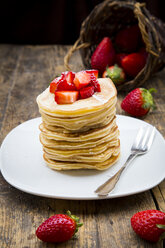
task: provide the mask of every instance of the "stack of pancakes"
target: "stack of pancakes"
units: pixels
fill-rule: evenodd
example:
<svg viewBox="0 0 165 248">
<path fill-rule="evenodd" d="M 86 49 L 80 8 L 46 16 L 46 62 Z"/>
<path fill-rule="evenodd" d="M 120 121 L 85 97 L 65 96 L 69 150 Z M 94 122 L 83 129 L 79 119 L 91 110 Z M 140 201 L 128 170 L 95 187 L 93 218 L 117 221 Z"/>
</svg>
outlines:
<svg viewBox="0 0 165 248">
<path fill-rule="evenodd" d="M 42 118 L 42 123 L 39 127 L 41 131 L 40 136 L 40 140 L 43 146 L 43 156 L 46 163 L 49 167 L 56 170 L 82 169 L 92 169 L 103 170 L 108 168 L 118 160 L 120 155 L 120 148 L 119 131 L 116 122 L 116 110 L 117 94 L 115 86 L 109 78 L 100 78 L 99 81 L 101 88 L 101 92 L 96 93 L 91 97 L 77 101 L 72 104 L 57 104 L 54 99 L 54 94 L 50 93 L 48 88 L 41 94 L 37 97 L 37 101 Z"/>
</svg>

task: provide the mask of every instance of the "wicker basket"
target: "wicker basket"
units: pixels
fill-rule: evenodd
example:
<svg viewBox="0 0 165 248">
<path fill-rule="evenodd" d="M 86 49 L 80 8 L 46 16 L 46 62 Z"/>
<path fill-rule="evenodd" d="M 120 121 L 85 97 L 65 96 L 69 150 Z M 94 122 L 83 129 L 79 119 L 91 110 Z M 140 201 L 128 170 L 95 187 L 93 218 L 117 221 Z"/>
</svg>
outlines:
<svg viewBox="0 0 165 248">
<path fill-rule="evenodd" d="M 105 36 L 109 36 L 112 40 L 112 43 L 117 32 L 123 28 L 138 23 L 147 52 L 149 53 L 145 67 L 143 68 L 133 80 L 127 81 L 124 84 L 117 86 L 118 90 L 130 90 L 136 87 L 140 86 L 154 73 L 162 69 L 165 64 L 165 40 L 163 36 L 165 35 L 165 24 L 155 17 L 151 15 L 145 7 L 145 3 L 140 3 L 133 1 L 117 1 L 107 0 L 96 6 L 90 14 L 84 21 L 81 26 L 80 35 L 78 39 L 68 52 L 64 59 L 64 64 L 67 69 L 71 70 L 68 64 L 73 52 L 80 49 L 80 51 L 83 63 L 86 68 L 91 68 L 91 56 L 94 51 L 96 47 Z"/>
</svg>

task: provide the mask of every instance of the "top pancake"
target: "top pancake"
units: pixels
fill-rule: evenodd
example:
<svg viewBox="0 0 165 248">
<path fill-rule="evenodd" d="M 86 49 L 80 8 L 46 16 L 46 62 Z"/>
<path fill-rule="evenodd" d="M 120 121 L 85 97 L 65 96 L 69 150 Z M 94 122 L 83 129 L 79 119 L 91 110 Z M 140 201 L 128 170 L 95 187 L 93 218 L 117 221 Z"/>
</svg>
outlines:
<svg viewBox="0 0 165 248">
<path fill-rule="evenodd" d="M 107 107 L 112 104 L 116 97 L 117 93 L 116 89 L 112 81 L 108 78 L 99 78 L 98 81 L 100 85 L 101 89 L 101 92 L 96 93 L 91 97 L 85 99 L 81 99 L 77 101 L 72 104 L 57 104 L 55 100 L 54 99 L 54 94 L 50 93 L 49 91 L 49 87 L 42 93 L 37 97 L 37 102 L 39 107 L 42 111 L 52 116 L 68 117 L 85 115 L 94 112 L 96 112 L 105 107 Z"/>
</svg>

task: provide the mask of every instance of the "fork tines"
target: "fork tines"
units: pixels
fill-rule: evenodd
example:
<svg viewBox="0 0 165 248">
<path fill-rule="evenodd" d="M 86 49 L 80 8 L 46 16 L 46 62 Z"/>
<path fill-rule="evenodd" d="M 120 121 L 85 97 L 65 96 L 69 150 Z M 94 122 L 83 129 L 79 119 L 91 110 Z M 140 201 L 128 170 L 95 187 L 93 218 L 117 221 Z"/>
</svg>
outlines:
<svg viewBox="0 0 165 248">
<path fill-rule="evenodd" d="M 151 128 L 152 127 L 144 128 L 141 127 L 139 130 L 133 145 L 132 148 L 133 149 L 147 150 L 147 152 L 150 148 L 153 141 L 154 136 L 155 132 L 155 127 Z"/>
</svg>

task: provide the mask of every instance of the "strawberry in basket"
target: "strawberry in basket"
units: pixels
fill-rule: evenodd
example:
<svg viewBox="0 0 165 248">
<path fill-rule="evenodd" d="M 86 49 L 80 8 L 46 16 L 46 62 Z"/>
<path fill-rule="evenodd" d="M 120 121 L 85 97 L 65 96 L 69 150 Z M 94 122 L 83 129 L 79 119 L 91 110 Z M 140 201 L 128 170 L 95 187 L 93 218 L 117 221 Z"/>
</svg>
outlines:
<svg viewBox="0 0 165 248">
<path fill-rule="evenodd" d="M 106 68 L 108 65 L 110 66 L 114 64 L 115 60 L 115 51 L 114 49 L 111 41 L 110 38 L 106 37 L 104 37 L 102 41 L 99 44 L 95 50 L 91 58 L 91 67 L 94 69 L 98 69 L 100 73 L 103 73 Z"/>
<path fill-rule="evenodd" d="M 126 77 L 124 72 L 122 68 L 121 68 L 116 64 L 113 66 L 107 67 L 102 76 L 103 78 L 108 77 L 116 84 L 120 84 L 124 82 L 125 81 L 125 77 Z"/>
<path fill-rule="evenodd" d="M 116 36 L 115 41 L 116 45 L 118 46 L 120 50 L 128 52 L 134 52 L 137 48 L 141 40 L 141 35 L 140 30 L 138 26 L 139 25 L 132 25 L 132 26 L 125 28 L 119 31 Z"/>
</svg>

